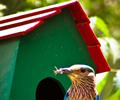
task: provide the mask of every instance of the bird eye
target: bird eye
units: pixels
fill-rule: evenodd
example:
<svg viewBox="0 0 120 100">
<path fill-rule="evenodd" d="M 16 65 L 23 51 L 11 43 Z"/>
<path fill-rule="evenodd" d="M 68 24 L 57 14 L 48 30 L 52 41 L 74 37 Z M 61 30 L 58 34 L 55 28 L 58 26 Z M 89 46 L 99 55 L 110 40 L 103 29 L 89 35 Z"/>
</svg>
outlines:
<svg viewBox="0 0 120 100">
<path fill-rule="evenodd" d="M 86 70 L 82 68 L 81 71 L 82 73 L 86 72 Z"/>
</svg>

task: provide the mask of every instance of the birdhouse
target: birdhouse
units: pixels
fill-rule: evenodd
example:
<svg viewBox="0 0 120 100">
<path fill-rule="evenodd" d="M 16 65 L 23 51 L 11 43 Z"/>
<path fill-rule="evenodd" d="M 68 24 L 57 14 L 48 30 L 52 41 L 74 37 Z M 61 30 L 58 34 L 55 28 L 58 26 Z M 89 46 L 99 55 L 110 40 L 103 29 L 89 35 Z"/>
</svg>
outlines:
<svg viewBox="0 0 120 100">
<path fill-rule="evenodd" d="M 69 79 L 65 76 L 55 75 L 53 71 L 57 66 L 57 68 L 64 67 L 68 67 L 75 64 L 85 64 L 93 67 L 96 73 L 100 73 L 105 72 L 110 70 L 109 66 L 104 57 L 100 49 L 100 44 L 97 39 L 96 35 L 95 35 L 90 27 L 90 22 L 84 11 L 81 6 L 77 0 L 73 0 L 68 2 L 57 4 L 50 6 L 36 9 L 29 11 L 24 12 L 3 17 L 0 18 L 0 100 L 49 100 L 62 100 L 64 96 L 66 89 L 69 87 L 70 83 Z"/>
</svg>

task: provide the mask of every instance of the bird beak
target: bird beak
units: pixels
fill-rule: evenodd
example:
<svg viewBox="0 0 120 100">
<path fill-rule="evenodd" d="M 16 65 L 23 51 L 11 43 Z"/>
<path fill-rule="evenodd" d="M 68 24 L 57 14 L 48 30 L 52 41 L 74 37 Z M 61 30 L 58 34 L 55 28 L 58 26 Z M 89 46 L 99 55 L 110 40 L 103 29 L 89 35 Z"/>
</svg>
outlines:
<svg viewBox="0 0 120 100">
<path fill-rule="evenodd" d="M 54 69 L 54 73 L 57 74 L 67 74 L 71 73 L 71 72 L 70 68 L 60 68 L 59 70 L 57 67 L 55 71 Z"/>
</svg>

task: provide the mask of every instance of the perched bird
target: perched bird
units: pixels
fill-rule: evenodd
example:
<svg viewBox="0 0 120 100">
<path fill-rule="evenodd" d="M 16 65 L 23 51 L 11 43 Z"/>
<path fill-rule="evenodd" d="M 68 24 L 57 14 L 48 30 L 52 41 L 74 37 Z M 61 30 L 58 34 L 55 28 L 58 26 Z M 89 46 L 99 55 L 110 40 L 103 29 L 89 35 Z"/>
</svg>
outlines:
<svg viewBox="0 0 120 100">
<path fill-rule="evenodd" d="M 68 68 L 63 68 L 57 69 L 56 67 L 56 70 L 54 72 L 57 74 L 66 74 L 70 79 L 72 83 L 72 84 L 68 90 L 64 98 L 64 100 L 100 100 L 98 95 L 97 94 L 96 86 L 95 81 L 95 71 L 91 67 L 87 65 L 83 65 L 77 64 L 78 65 L 74 65 Z"/>
</svg>

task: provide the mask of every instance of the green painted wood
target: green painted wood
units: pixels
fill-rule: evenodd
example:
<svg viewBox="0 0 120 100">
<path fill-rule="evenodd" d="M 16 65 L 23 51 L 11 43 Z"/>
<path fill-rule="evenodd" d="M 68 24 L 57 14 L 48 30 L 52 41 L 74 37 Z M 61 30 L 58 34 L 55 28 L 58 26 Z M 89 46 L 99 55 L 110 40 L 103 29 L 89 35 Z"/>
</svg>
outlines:
<svg viewBox="0 0 120 100">
<path fill-rule="evenodd" d="M 69 87 L 70 83 L 69 79 L 65 76 L 59 75 L 56 76 L 53 72 L 55 66 L 60 67 L 68 67 L 74 64 L 86 64 L 91 66 L 95 69 L 95 66 L 93 62 L 87 49 L 86 45 L 78 31 L 76 29 L 74 21 L 68 9 L 64 9 L 61 14 L 58 15 L 51 18 L 47 19 L 43 25 L 38 27 L 26 36 L 21 38 L 19 49 L 18 56 L 15 68 L 16 68 L 15 71 L 12 89 L 11 93 L 10 100 L 35 100 L 35 94 L 37 86 L 40 81 L 45 78 L 50 77 L 57 79 L 64 87 L 66 89 Z"/>
<path fill-rule="evenodd" d="M 19 44 L 19 40 L 17 39 L 12 39 L 8 40 L 0 41 L 0 100 L 9 100 L 10 91 L 12 83 L 13 76 L 14 72 L 14 69 L 16 61 L 16 57 Z"/>
</svg>

